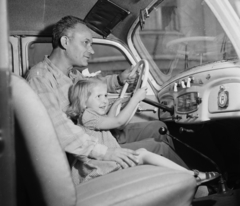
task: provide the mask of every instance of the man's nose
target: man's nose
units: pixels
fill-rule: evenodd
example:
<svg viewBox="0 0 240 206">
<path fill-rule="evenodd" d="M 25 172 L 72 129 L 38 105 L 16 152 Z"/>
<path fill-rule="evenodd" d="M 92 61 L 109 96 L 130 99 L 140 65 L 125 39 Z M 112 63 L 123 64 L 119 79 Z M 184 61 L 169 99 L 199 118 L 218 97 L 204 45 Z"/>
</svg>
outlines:
<svg viewBox="0 0 240 206">
<path fill-rule="evenodd" d="M 95 53 L 92 47 L 93 46 L 90 46 L 88 51 L 90 54 L 94 54 Z"/>
</svg>

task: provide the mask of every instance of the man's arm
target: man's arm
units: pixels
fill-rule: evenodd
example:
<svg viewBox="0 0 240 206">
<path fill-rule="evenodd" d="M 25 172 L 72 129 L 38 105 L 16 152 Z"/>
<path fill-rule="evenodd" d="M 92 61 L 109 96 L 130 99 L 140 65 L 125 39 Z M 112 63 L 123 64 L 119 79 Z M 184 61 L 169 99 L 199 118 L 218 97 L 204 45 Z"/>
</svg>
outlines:
<svg viewBox="0 0 240 206">
<path fill-rule="evenodd" d="M 119 76 L 115 74 L 111 75 L 108 75 L 102 78 L 107 82 L 107 88 L 108 92 L 113 93 L 118 93 L 119 91 L 122 87 L 123 86 L 119 84 L 118 79 L 117 77 Z"/>
<path fill-rule="evenodd" d="M 113 74 L 114 75 L 109 75 L 102 77 L 102 80 L 107 82 L 108 92 L 113 93 L 118 93 L 123 86 L 124 86 L 125 82 L 127 82 L 130 84 L 134 83 L 136 76 L 136 75 L 131 74 L 132 71 L 136 66 L 132 67 L 131 67 L 125 70 L 120 74 L 119 75 Z M 75 68 L 71 70 L 70 71 L 68 74 L 69 78 L 74 82 L 76 82 L 84 77 L 80 71 L 77 69 Z"/>
<path fill-rule="evenodd" d="M 107 83 L 108 89 L 107 87 L 108 91 L 109 92 L 114 93 L 118 93 L 118 91 L 116 91 L 121 89 L 123 85 L 121 83 L 120 85 L 118 79 L 118 75 L 114 74 L 113 75 L 108 75 L 100 78 Z M 81 71 L 75 68 L 69 71 L 68 76 L 74 83 L 78 81 L 79 80 L 83 79 L 84 77 L 81 72 Z"/>
<path fill-rule="evenodd" d="M 109 75 L 105 77 L 107 82 L 108 88 L 108 92 L 116 93 L 117 91 L 118 90 L 122 88 L 126 82 L 129 84 L 133 84 L 135 82 L 136 76 L 136 71 L 139 66 L 139 64 L 135 64 L 137 65 L 130 67 L 126 69 L 121 73 L 118 75 Z"/>
<path fill-rule="evenodd" d="M 28 81 L 33 90 L 38 94 L 40 98 L 47 110 L 55 128 L 58 138 L 63 149 L 67 152 L 75 155 L 76 156 L 90 156 L 96 159 L 101 159 L 106 154 L 107 148 L 105 145 L 98 144 L 95 139 L 86 134 L 82 128 L 74 124 L 71 120 L 67 118 L 66 114 L 62 111 L 61 106 L 61 101 L 59 98 L 59 93 L 56 89 L 52 87 L 49 80 L 47 79 L 35 77 Z M 69 87 L 69 84 L 64 86 Z"/>
</svg>

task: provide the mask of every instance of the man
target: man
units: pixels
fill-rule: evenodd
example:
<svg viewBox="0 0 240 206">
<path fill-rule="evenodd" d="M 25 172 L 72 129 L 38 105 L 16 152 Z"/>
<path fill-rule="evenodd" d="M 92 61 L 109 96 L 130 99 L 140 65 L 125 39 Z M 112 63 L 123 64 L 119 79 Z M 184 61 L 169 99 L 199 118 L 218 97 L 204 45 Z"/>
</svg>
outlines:
<svg viewBox="0 0 240 206">
<path fill-rule="evenodd" d="M 92 48 L 92 35 L 90 30 L 79 18 L 68 16 L 63 18 L 54 26 L 53 33 L 53 50 L 49 57 L 45 57 L 43 61 L 34 66 L 28 73 L 27 80 L 31 86 L 39 96 L 47 109 L 53 123 L 61 145 L 66 152 L 73 155 L 79 159 L 87 157 L 98 160 L 109 161 L 114 161 L 120 164 L 123 169 L 136 164 L 135 152 L 134 150 L 143 147 L 153 152 L 168 158 L 182 166 L 187 167 L 181 159 L 168 144 L 171 144 L 171 138 L 168 143 L 162 142 L 156 142 L 153 138 L 159 138 L 158 129 L 166 124 L 158 121 L 133 124 L 129 124 L 125 129 L 118 134 L 118 138 L 119 142 L 123 148 L 112 150 L 103 145 L 97 143 L 95 139 L 87 135 L 81 127 L 74 125 L 72 121 L 68 119 L 65 113 L 69 103 L 68 98 L 68 89 L 81 75 L 78 70 L 72 71 L 73 67 L 87 66 L 89 58 L 94 52 Z M 127 69 L 119 75 L 113 75 L 105 77 L 108 83 L 108 89 L 112 91 L 118 89 L 127 81 L 131 82 L 130 73 L 131 69 Z"/>
</svg>

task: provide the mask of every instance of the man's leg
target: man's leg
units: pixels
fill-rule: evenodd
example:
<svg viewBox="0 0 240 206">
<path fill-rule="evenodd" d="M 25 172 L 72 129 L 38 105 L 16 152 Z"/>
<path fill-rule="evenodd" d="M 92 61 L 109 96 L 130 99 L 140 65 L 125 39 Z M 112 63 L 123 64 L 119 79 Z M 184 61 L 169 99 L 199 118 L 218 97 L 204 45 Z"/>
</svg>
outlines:
<svg viewBox="0 0 240 206">
<path fill-rule="evenodd" d="M 146 139 L 152 138 L 156 140 L 158 142 L 162 142 L 162 141 L 174 148 L 173 142 L 171 138 L 167 135 L 160 135 L 159 130 L 162 127 L 167 127 L 164 122 L 158 121 L 147 121 L 149 122 L 145 122 L 133 123 L 129 124 L 122 130 L 116 130 L 116 129 L 112 131 L 113 136 L 117 139 L 119 144 L 123 144 L 128 143 L 139 141 Z"/>
<path fill-rule="evenodd" d="M 187 166 L 181 158 L 175 153 L 172 139 L 169 136 L 165 135 L 160 135 L 159 133 L 159 129 L 163 126 L 167 127 L 166 126 L 163 122 L 157 121 L 148 121 L 150 122 L 145 122 L 129 124 L 122 130 L 115 130 L 113 133 L 121 147 L 136 150 L 140 148 L 144 148 L 151 152 L 161 155 L 186 168 L 188 168 Z"/>
<path fill-rule="evenodd" d="M 165 123 L 158 121 L 151 121 L 149 122 L 128 124 L 123 131 L 116 131 L 115 135 L 119 141 L 122 148 L 128 148 L 134 150 L 136 150 L 140 148 L 144 148 L 154 153 L 159 154 L 186 168 L 188 169 L 188 167 L 180 157 L 176 153 L 173 148 L 174 148 L 172 139 L 168 135 L 159 135 L 159 130 L 162 126 L 166 127 Z M 195 198 L 203 197 L 208 195 L 208 188 L 205 186 L 199 186 L 195 195 Z"/>
</svg>

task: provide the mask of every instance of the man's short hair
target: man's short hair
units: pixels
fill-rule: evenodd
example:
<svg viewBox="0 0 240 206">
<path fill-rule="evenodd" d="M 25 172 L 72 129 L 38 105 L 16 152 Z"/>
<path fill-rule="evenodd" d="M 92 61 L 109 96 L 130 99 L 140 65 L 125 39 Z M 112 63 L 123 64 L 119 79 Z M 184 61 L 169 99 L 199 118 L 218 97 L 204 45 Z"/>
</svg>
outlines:
<svg viewBox="0 0 240 206">
<path fill-rule="evenodd" d="M 81 19 L 77 17 L 71 16 L 66 16 L 64 17 L 54 25 L 53 29 L 52 38 L 52 42 L 53 48 L 56 48 L 61 46 L 60 40 L 62 36 L 66 36 L 68 31 L 68 30 L 73 29 L 75 28 L 76 24 L 82 24 L 86 25 L 84 21 Z"/>
</svg>

